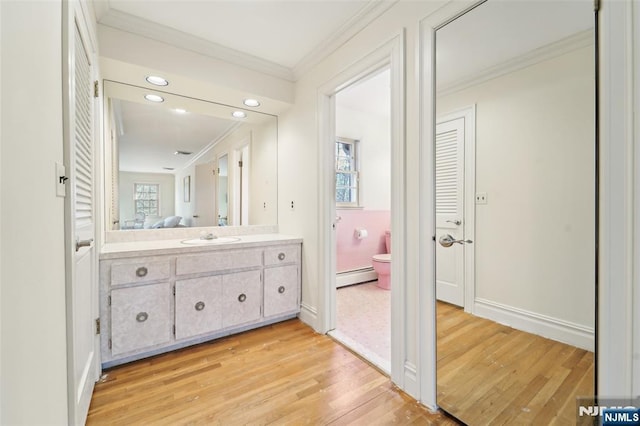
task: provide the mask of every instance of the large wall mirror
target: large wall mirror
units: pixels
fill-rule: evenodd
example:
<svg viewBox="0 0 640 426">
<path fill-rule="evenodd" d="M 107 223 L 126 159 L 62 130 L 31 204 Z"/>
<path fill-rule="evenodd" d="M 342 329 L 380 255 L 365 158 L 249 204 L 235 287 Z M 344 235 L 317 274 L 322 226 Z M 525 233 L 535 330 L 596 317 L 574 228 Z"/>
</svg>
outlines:
<svg viewBox="0 0 640 426">
<path fill-rule="evenodd" d="M 595 45 L 593 5 L 588 1 L 527 1 L 511 2 L 488 0 L 436 31 L 436 243 L 437 349 L 437 405 L 469 425 L 504 424 L 576 424 L 576 398 L 594 396 L 596 198 Z"/>
<path fill-rule="evenodd" d="M 108 231 L 125 229 L 136 230 L 181 227 L 277 225 L 277 120 L 275 116 L 246 109 L 240 109 L 212 102 L 106 80 L 104 84 L 106 136 L 105 152 L 106 188 L 106 211 Z"/>
</svg>

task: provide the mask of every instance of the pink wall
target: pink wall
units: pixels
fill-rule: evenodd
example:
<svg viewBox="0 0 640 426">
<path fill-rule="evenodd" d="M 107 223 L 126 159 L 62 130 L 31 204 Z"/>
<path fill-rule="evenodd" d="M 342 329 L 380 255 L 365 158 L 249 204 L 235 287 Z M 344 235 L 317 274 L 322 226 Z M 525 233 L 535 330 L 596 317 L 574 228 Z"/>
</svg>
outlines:
<svg viewBox="0 0 640 426">
<path fill-rule="evenodd" d="M 386 231 L 390 229 L 390 211 L 364 210 L 342 210 L 338 209 L 335 215 L 341 218 L 336 227 L 337 257 L 337 273 L 370 267 L 372 255 L 385 252 L 384 238 Z M 354 231 L 360 228 L 366 229 L 369 237 L 359 240 L 354 235 Z"/>
</svg>

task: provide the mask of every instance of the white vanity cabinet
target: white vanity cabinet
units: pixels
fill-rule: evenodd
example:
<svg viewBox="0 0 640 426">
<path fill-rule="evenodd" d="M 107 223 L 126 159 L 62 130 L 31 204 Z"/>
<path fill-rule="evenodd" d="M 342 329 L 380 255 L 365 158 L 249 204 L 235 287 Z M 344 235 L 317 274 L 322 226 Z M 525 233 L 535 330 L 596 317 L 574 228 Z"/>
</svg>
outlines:
<svg viewBox="0 0 640 426">
<path fill-rule="evenodd" d="M 280 239 L 276 242 L 264 241 L 244 245 L 238 244 L 207 247 L 149 250 L 118 252 L 114 250 L 101 254 L 100 266 L 101 348 L 103 367 L 116 365 L 294 317 L 300 312 L 300 282 L 301 244 L 299 239 Z"/>
</svg>

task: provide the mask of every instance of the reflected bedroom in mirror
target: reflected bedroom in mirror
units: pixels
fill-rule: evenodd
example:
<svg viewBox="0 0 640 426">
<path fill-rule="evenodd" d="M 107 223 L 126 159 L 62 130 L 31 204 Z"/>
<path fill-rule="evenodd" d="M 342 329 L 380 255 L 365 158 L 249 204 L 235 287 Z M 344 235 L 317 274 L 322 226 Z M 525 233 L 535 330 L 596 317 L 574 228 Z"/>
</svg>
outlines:
<svg viewBox="0 0 640 426">
<path fill-rule="evenodd" d="M 595 276 L 596 224 L 595 43 L 593 6 L 589 1 L 486 1 L 436 31 L 436 72 L 437 80 L 435 156 L 436 206 L 437 403 L 442 409 L 469 425 L 518 424 L 576 424 L 577 398 L 594 396 L 596 284 Z"/>
<path fill-rule="evenodd" d="M 111 224 L 111 230 L 136 230 L 185 227 L 272 225 L 277 224 L 277 117 L 272 115 L 117 82 L 104 80 L 106 140 L 111 142 L 105 144 L 106 174 L 105 183 L 107 224 Z"/>
</svg>

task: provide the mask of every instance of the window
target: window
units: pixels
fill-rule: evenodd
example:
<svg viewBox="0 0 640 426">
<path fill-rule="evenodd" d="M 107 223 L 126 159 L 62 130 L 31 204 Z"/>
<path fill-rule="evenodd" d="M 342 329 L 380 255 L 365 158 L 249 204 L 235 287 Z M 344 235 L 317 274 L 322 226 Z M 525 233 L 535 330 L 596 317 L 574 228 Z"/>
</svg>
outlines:
<svg viewBox="0 0 640 426">
<path fill-rule="evenodd" d="M 336 196 L 336 205 L 339 207 L 359 207 L 359 187 L 358 164 L 357 152 L 359 141 L 351 139 L 341 138 L 336 138 L 335 148 Z"/>
<path fill-rule="evenodd" d="M 159 216 L 159 184 L 144 183 L 146 184 L 134 183 L 134 195 L 135 213 L 142 212 L 149 216 Z"/>
</svg>

